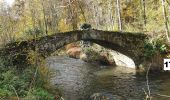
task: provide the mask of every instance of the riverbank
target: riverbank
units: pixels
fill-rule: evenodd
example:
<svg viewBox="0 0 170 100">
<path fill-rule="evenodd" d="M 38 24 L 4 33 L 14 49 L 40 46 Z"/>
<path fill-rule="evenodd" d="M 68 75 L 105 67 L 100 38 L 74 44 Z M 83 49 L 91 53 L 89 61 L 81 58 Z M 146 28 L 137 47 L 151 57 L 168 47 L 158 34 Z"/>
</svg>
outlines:
<svg viewBox="0 0 170 100">
<path fill-rule="evenodd" d="M 30 50 L 27 60 L 29 62 L 29 66 L 28 64 L 23 64 L 19 66 L 17 66 L 13 65 L 9 62 L 14 60 L 15 59 L 11 59 L 6 56 L 4 57 L 0 57 L 0 99 L 5 100 L 18 100 L 22 99 L 31 100 L 39 100 L 37 99 L 46 100 L 53 100 L 61 97 L 60 91 L 56 88 L 50 83 L 50 78 L 54 75 L 54 71 L 53 71 L 46 66 L 45 67 L 46 63 L 44 59 L 43 59 L 34 52 Z M 36 61 L 38 60 L 39 62 Z"/>
</svg>

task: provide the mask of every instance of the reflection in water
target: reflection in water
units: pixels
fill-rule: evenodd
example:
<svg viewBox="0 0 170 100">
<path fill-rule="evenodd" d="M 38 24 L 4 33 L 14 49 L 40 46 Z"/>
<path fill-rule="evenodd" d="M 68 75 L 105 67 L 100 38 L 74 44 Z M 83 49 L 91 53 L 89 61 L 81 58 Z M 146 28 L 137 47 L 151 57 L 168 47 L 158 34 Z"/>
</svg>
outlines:
<svg viewBox="0 0 170 100">
<path fill-rule="evenodd" d="M 97 93 L 104 93 L 105 95 L 109 95 L 118 96 L 122 98 L 122 100 L 141 100 L 145 98 L 145 95 L 143 89 L 147 90 L 146 84 L 145 75 L 137 74 L 135 73 L 134 69 L 130 69 L 123 67 L 102 66 L 93 64 L 90 64 L 82 61 L 78 59 L 74 59 L 66 57 L 51 57 L 47 59 L 49 66 L 49 67 L 57 71 L 57 75 L 52 79 L 52 83 L 63 90 L 65 100 L 86 100 L 91 96 Z M 170 98 L 161 97 L 156 95 L 157 94 L 163 94 L 170 95 L 170 77 L 169 79 L 167 75 L 158 75 L 152 74 L 154 75 L 150 75 L 150 87 L 153 98 L 153 100 L 170 100 Z"/>
</svg>

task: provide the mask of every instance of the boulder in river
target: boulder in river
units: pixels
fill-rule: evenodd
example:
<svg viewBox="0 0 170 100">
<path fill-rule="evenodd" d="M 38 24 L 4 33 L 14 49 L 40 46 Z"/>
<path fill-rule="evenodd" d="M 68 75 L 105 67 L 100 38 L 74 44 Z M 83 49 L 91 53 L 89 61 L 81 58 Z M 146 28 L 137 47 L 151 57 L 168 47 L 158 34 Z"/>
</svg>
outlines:
<svg viewBox="0 0 170 100">
<path fill-rule="evenodd" d="M 65 52 L 71 57 L 76 58 L 80 58 L 81 48 L 79 47 L 74 47 L 72 48 L 71 48 Z"/>
<path fill-rule="evenodd" d="M 80 58 L 81 48 L 77 45 L 73 43 L 66 45 L 65 49 L 66 47 L 66 54 L 70 57 L 75 58 L 79 59 L 77 58 Z"/>
</svg>

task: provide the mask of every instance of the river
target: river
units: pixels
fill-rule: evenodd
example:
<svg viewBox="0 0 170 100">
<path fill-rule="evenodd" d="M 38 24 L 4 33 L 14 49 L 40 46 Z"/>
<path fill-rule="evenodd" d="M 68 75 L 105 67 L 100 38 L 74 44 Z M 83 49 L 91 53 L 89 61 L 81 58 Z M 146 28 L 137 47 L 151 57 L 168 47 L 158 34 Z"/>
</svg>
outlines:
<svg viewBox="0 0 170 100">
<path fill-rule="evenodd" d="M 47 58 L 47 63 L 50 68 L 51 69 L 56 72 L 56 76 L 51 79 L 51 82 L 63 92 L 63 98 L 66 100 L 91 100 L 89 99 L 95 96 L 93 95 L 102 95 L 107 96 L 111 99 L 104 99 L 107 100 L 118 100 L 116 99 L 125 100 L 144 100 L 146 96 L 144 90 L 147 91 L 146 78 L 144 73 L 136 73 L 134 69 L 127 68 L 118 66 L 104 66 L 96 64 L 93 64 L 87 63 L 78 59 L 75 59 L 63 56 L 54 56 L 56 57 L 51 57 Z M 167 97 L 163 95 L 168 95 L 170 96 L 170 75 L 164 73 L 162 74 L 158 73 L 160 74 L 149 74 L 149 88 L 151 92 L 152 100 L 170 100 L 170 97 Z"/>
</svg>

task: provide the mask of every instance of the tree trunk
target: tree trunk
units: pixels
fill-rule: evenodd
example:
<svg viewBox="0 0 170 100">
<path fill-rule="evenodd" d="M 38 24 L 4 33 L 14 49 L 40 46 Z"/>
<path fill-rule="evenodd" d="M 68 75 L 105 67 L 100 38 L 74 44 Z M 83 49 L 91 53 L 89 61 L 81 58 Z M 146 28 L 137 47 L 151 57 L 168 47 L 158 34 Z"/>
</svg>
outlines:
<svg viewBox="0 0 170 100">
<path fill-rule="evenodd" d="M 120 4 L 119 0 L 117 0 L 117 8 L 118 20 L 119 30 L 122 31 L 122 26 L 121 19 L 120 8 Z"/>
<path fill-rule="evenodd" d="M 87 23 L 87 19 L 86 19 L 84 11 L 80 1 L 78 0 L 79 1 L 76 0 L 77 3 L 78 1 L 78 5 L 80 9 L 84 19 L 85 23 Z"/>
<path fill-rule="evenodd" d="M 41 1 L 41 2 L 43 14 L 44 22 L 45 28 L 45 32 L 47 36 L 48 34 L 48 29 L 46 16 L 44 5 L 44 0 Z"/>
<path fill-rule="evenodd" d="M 117 28 L 117 23 L 115 22 L 118 22 L 117 19 L 117 7 L 114 7 L 115 11 L 114 9 L 114 21 L 115 19 L 114 23 L 115 21 L 114 25 L 112 26 L 114 26 L 114 30 L 118 29 Z"/>
<path fill-rule="evenodd" d="M 146 1 L 144 0 L 142 0 L 143 10 L 143 15 L 144 25 L 144 29 L 146 29 L 147 20 L 146 15 Z"/>
<path fill-rule="evenodd" d="M 166 10 L 165 5 L 165 0 L 162 0 L 163 13 L 165 26 L 165 29 L 168 42 L 170 42 L 169 35 L 170 37 L 169 31 L 168 22 Z"/>
<path fill-rule="evenodd" d="M 71 12 L 69 12 L 71 16 L 71 21 L 73 29 L 73 30 L 77 30 L 77 13 L 76 11 L 75 13 L 76 9 L 74 6 L 78 7 L 77 6 L 75 3 L 75 5 L 71 4 L 76 1 L 73 1 L 69 0 L 69 11 Z"/>
<path fill-rule="evenodd" d="M 112 6 L 113 8 L 112 1 L 113 0 L 109 0 L 108 9 L 109 15 L 108 13 L 109 17 L 108 22 L 109 26 L 108 24 L 110 30 L 113 30 L 114 23 L 113 18 L 113 14 L 112 10 L 113 12 Z"/>
</svg>

